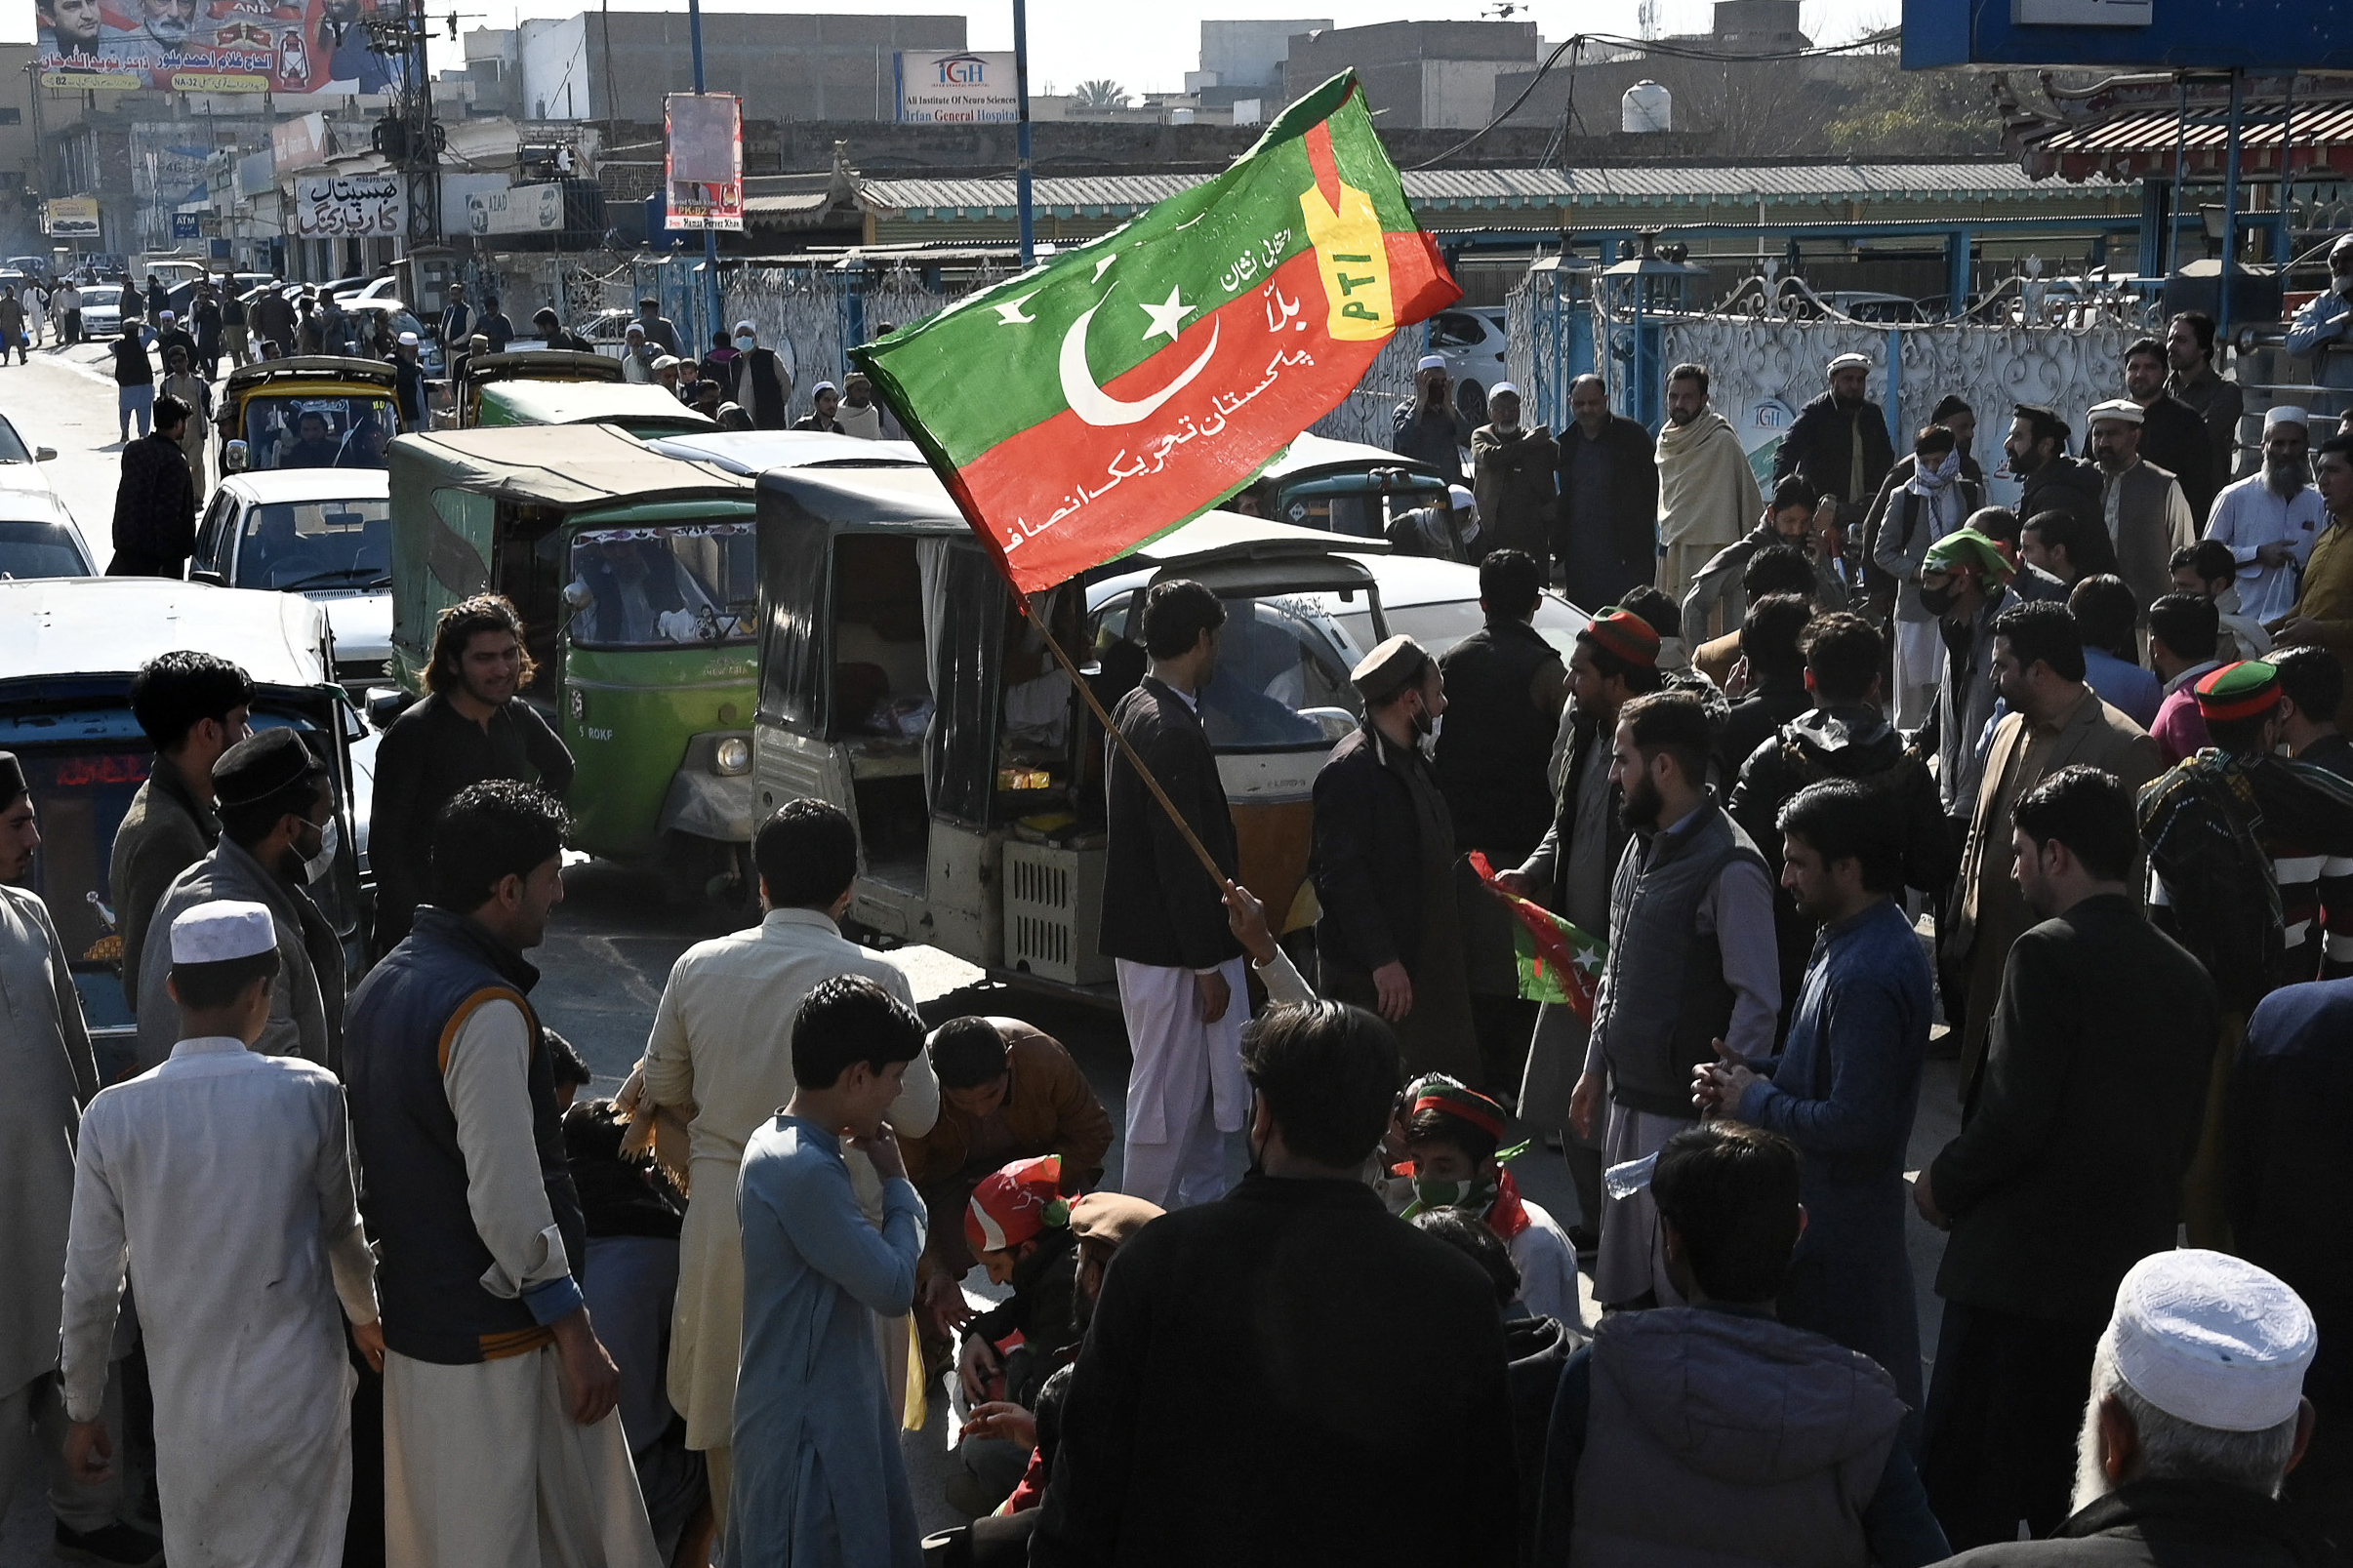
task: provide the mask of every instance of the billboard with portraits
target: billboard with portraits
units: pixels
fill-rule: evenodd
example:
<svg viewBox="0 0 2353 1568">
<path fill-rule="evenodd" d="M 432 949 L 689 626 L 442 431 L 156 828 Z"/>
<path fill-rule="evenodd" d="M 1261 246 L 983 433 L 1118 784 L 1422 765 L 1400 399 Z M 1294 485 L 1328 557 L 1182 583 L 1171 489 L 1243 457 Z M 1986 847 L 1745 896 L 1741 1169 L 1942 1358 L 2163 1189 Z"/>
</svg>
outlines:
<svg viewBox="0 0 2353 1568">
<path fill-rule="evenodd" d="M 397 89 L 402 59 L 371 52 L 364 23 L 385 0 L 34 0 L 37 49 L 44 85 L 74 90 L 155 90 L 209 93 L 378 94 Z"/>
</svg>

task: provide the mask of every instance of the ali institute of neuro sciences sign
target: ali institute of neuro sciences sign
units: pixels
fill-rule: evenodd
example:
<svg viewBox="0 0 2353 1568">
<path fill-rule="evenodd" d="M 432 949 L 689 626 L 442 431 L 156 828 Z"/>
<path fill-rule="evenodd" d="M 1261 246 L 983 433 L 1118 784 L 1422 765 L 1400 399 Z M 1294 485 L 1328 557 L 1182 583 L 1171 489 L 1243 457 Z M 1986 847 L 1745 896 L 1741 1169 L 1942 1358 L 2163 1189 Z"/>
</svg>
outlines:
<svg viewBox="0 0 2353 1568">
<path fill-rule="evenodd" d="M 1015 57 L 1011 52 L 902 52 L 895 56 L 898 98 L 898 120 L 902 123 L 1011 123 L 1018 120 L 1020 108 Z"/>
<path fill-rule="evenodd" d="M 407 195 L 405 177 L 395 175 L 345 176 L 321 174 L 296 178 L 295 231 L 298 237 L 322 239 L 399 238 L 406 234 Z"/>
</svg>

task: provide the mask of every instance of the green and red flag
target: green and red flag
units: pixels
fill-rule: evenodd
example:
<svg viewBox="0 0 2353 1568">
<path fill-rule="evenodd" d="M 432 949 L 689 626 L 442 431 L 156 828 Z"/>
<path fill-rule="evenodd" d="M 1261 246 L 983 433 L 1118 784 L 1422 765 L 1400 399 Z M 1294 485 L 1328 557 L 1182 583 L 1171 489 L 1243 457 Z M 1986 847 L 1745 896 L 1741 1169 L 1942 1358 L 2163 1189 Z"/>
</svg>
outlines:
<svg viewBox="0 0 2353 1568">
<path fill-rule="evenodd" d="M 957 302 L 924 323 L 850 352 L 944 480 L 1018 592 L 1035 593 L 1126 551 L 1216 505 L 1255 476 L 1299 433 L 1350 393 L 1395 332 L 1455 302 L 1460 292 L 1409 210 L 1399 174 L 1381 146 L 1354 72 L 1343 72 L 1286 109 L 1251 150 L 1217 178 L 1161 201 L 1122 227 Z"/>
<path fill-rule="evenodd" d="M 1590 1025 L 1606 952 L 1606 944 L 1590 936 L 1570 922 L 1497 884 L 1495 872 L 1482 853 L 1474 851 L 1469 858 L 1471 865 L 1491 894 L 1504 901 L 1516 917 L 1514 933 L 1519 972 L 1519 993 L 1523 1000 L 1568 1005 Z"/>
</svg>

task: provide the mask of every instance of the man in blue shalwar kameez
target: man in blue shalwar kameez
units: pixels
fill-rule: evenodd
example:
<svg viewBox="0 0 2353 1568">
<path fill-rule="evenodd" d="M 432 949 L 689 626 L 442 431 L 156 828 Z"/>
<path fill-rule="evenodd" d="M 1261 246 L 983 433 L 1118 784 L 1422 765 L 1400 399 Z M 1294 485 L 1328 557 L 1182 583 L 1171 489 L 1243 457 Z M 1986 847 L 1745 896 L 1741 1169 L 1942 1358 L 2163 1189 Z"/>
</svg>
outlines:
<svg viewBox="0 0 2353 1568">
<path fill-rule="evenodd" d="M 1783 884 L 1819 930 L 1782 1054 L 1773 1065 L 1726 1061 L 1697 1069 L 1694 1098 L 1704 1110 L 1781 1133 L 1805 1154 L 1802 1195 L 1808 1222 L 1778 1303 L 1781 1320 L 1816 1332 L 1879 1361 L 1913 1413 L 1906 1434 L 1916 1434 L 1923 1394 L 1917 1313 L 1906 1243 L 1905 1157 L 1921 1081 L 1931 1012 L 1931 976 L 1919 939 L 1893 896 L 1902 888 L 1902 809 L 1875 781 L 1834 780 L 1813 784 L 1793 797 L 1778 817 L 1785 849 Z"/>
<path fill-rule="evenodd" d="M 920 1541 L 877 1348 L 874 1315 L 908 1312 L 924 1239 L 924 1209 L 883 1116 L 899 1093 L 906 1066 L 922 1049 L 925 1028 L 913 1011 L 864 976 L 843 975 L 822 982 L 805 997 L 791 1024 L 794 1098 L 753 1134 L 746 1149 L 737 1186 L 744 1266 L 742 1357 L 734 1408 L 735 1474 L 725 1531 L 724 1563 L 732 1568 L 920 1568 Z M 843 1139 L 869 1155 L 883 1180 L 884 1216 L 879 1233 L 859 1209 L 842 1153 Z"/>
</svg>

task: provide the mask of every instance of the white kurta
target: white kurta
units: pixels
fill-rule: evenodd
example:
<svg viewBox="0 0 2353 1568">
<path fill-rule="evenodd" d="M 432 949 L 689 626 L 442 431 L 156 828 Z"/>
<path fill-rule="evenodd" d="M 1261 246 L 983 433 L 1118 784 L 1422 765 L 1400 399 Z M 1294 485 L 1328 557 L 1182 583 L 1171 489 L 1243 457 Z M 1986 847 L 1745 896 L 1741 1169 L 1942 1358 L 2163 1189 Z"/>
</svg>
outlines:
<svg viewBox="0 0 2353 1568">
<path fill-rule="evenodd" d="M 177 1568 L 333 1568 L 342 1558 L 351 1481 L 348 1413 L 352 1379 L 342 1323 L 375 1321 L 374 1267 L 355 1204 L 343 1088 L 327 1070 L 297 1059 L 261 1056 L 230 1036 L 181 1041 L 163 1065 L 97 1096 L 83 1120 L 65 1274 L 63 1358 L 68 1415 L 79 1421 L 99 1416 L 127 1263 L 139 1298 L 154 1395 L 158 1488 L 167 1554 Z"/>
<path fill-rule="evenodd" d="M 467 1365 L 441 1365 L 387 1352 L 385 1388 L 386 1562 L 392 1568 L 660 1568 L 624 1427 L 617 1411 L 588 1427 L 570 1421 L 554 1346 L 546 1345 L 518 1355 Z M 531 1299 L 545 1290 L 559 1303 L 578 1303 L 565 1247 L 548 1202 L 534 1139 L 527 1068 L 533 1044 L 523 1012 L 509 1000 L 492 1000 L 470 1013 L 451 1043 L 443 1077 L 467 1172 L 468 1214 L 493 1262 L 480 1282 L 495 1297 Z"/>
<path fill-rule="evenodd" d="M 903 974 L 880 955 L 848 942 L 821 909 L 790 908 L 769 911 L 757 927 L 697 945 L 679 958 L 666 986 L 639 1070 L 648 1103 L 692 1108 L 690 1203 L 684 1223 L 668 1383 L 671 1402 L 688 1423 L 687 1447 L 705 1451 L 729 1447 L 742 1329 L 743 1264 L 735 1189 L 746 1142 L 793 1095 L 790 1028 L 800 1000 L 822 980 L 844 974 L 864 974 L 912 1006 L 912 992 Z M 915 1057 L 888 1119 L 902 1137 L 928 1133 L 938 1114 L 939 1089 L 926 1058 Z M 862 1152 L 844 1152 L 861 1206 L 872 1222 L 881 1220 L 881 1185 Z"/>
<path fill-rule="evenodd" d="M 7 1089 L 0 1093 L 0 1396 L 11 1393 L 58 1366 L 60 1308 L 74 1176 L 74 1138 L 82 1106 L 98 1089 L 95 1062 L 66 959 L 44 904 L 30 891 L 0 884 L 0 1067 Z"/>
</svg>

